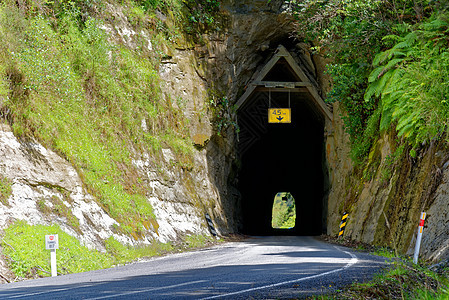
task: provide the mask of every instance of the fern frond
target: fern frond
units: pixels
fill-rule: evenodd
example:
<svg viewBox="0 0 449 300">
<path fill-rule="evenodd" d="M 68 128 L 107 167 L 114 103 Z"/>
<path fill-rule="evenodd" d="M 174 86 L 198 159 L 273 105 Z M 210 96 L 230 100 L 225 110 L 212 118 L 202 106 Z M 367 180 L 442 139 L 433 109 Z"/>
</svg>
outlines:
<svg viewBox="0 0 449 300">
<path fill-rule="evenodd" d="M 404 40 L 408 46 L 409 47 L 410 47 L 415 44 L 418 38 L 417 33 L 414 31 L 408 34 L 404 37 Z"/>
<path fill-rule="evenodd" d="M 446 29 L 443 27 L 448 27 L 449 25 L 449 23 L 448 22 L 441 19 L 437 19 L 435 20 L 431 21 L 433 22 L 426 23 L 423 25 L 423 29 L 426 31 L 440 31 Z"/>
<path fill-rule="evenodd" d="M 400 129 L 399 130 L 398 125 L 396 128 L 398 136 L 404 136 L 405 138 L 409 138 L 414 130 L 414 128 L 413 124 L 409 123 L 411 124 L 407 124 Z"/>
<path fill-rule="evenodd" d="M 403 116 L 407 115 L 407 108 L 406 108 L 403 106 L 396 105 L 394 109 L 393 108 L 392 116 L 393 120 L 398 120 L 396 121 L 400 122 Z"/>
<path fill-rule="evenodd" d="M 404 92 L 401 90 L 396 90 L 386 93 L 385 91 L 382 95 L 382 102 L 384 107 L 390 107 L 396 104 L 394 103 L 402 96 Z"/>
<path fill-rule="evenodd" d="M 380 66 L 376 68 L 375 68 L 370 74 L 368 78 L 368 82 L 371 83 L 375 81 L 376 80 L 378 80 L 379 76 L 384 69 L 384 66 Z"/>
<path fill-rule="evenodd" d="M 400 63 L 404 61 L 404 58 L 395 58 L 391 60 L 385 65 L 384 70 L 387 71 L 394 67 Z"/>
<path fill-rule="evenodd" d="M 388 59 L 389 55 L 388 49 L 387 51 L 381 52 L 377 54 L 373 60 L 372 66 L 373 65 L 375 67 L 380 65 L 381 64 L 386 60 Z"/>
<path fill-rule="evenodd" d="M 419 134 L 419 130 L 422 124 L 423 120 L 422 116 L 421 115 L 422 112 L 416 109 L 413 113 L 400 119 L 397 124 L 396 129 L 398 132 L 398 136 L 403 136 L 407 138 L 411 137 L 412 135 L 415 136 Z"/>
<path fill-rule="evenodd" d="M 412 29 L 412 25 L 405 23 L 401 23 L 403 24 L 398 24 L 392 27 L 394 28 L 396 32 L 399 32 L 404 34 L 410 32 Z"/>
<path fill-rule="evenodd" d="M 396 57 L 405 57 L 403 58 L 407 57 L 408 51 L 399 51 L 396 49 L 389 49 L 391 50 L 389 54 L 389 59 Z M 402 50 L 404 50 L 403 48 Z"/>
<path fill-rule="evenodd" d="M 395 45 L 392 49 L 405 49 L 410 47 L 411 45 L 408 41 L 404 40 L 400 42 Z"/>
<path fill-rule="evenodd" d="M 380 121 L 380 123 L 379 127 L 381 131 L 387 130 L 391 124 L 392 122 L 392 120 L 391 107 L 387 107 L 387 109 L 383 109 Z"/>
<path fill-rule="evenodd" d="M 378 93 L 379 80 L 374 82 L 370 83 L 367 88 L 364 95 L 364 99 L 367 103 L 370 100 L 373 95 Z"/>
<path fill-rule="evenodd" d="M 375 94 L 378 98 L 379 97 L 383 90 L 394 73 L 394 70 L 390 70 L 383 74 L 379 81 Z"/>
<path fill-rule="evenodd" d="M 397 35 L 393 35 L 393 34 L 391 35 L 387 35 L 382 38 L 382 41 L 388 41 L 386 40 L 390 41 L 397 42 L 401 40 L 403 38 Z"/>
</svg>

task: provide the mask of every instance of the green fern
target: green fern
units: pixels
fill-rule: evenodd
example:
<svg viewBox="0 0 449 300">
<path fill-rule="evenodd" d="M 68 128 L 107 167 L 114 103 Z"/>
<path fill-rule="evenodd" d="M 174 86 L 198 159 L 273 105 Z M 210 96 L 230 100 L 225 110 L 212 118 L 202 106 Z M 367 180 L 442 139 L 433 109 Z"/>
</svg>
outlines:
<svg viewBox="0 0 449 300">
<path fill-rule="evenodd" d="M 379 106 L 381 113 L 379 128 L 384 131 L 394 124 L 398 135 L 404 137 L 413 145 L 417 145 L 439 137 L 448 128 L 449 118 L 449 53 L 447 46 L 449 39 L 449 24 L 443 17 L 431 20 L 417 28 L 403 37 L 391 35 L 385 37 L 384 40 L 397 42 L 394 46 L 387 50 L 376 55 L 373 61 L 374 70 L 369 74 L 369 85 L 365 92 L 364 98 L 367 102 L 377 98 L 380 99 Z"/>
</svg>

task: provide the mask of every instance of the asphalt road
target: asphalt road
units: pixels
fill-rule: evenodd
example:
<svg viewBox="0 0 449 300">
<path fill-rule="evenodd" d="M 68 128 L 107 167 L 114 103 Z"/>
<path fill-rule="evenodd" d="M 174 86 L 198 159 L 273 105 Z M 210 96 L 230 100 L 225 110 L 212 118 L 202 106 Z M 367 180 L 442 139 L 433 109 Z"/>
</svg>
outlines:
<svg viewBox="0 0 449 300">
<path fill-rule="evenodd" d="M 300 298 L 308 295 L 333 291 L 353 282 L 368 280 L 386 264 L 384 258 L 356 252 L 342 247 L 324 243 L 312 237 L 286 236 L 276 237 L 252 237 L 242 242 L 228 243 L 197 251 L 166 256 L 124 266 L 109 269 L 0 285 L 0 299 L 176 299 L 269 299 Z"/>
</svg>

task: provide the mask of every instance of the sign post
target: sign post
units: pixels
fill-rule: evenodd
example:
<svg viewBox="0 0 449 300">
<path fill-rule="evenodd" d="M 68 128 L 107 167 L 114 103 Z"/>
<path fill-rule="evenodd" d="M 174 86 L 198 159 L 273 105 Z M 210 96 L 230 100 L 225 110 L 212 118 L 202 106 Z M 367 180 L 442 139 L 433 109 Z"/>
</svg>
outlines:
<svg viewBox="0 0 449 300">
<path fill-rule="evenodd" d="M 46 249 L 52 251 L 50 252 L 51 258 L 51 276 L 53 277 L 57 276 L 57 268 L 56 251 L 59 247 L 59 243 L 58 234 L 53 234 L 51 235 L 45 235 L 45 243 Z"/>
<path fill-rule="evenodd" d="M 413 260 L 414 264 L 417 264 L 419 255 L 421 241 L 422 239 L 422 235 L 426 213 L 422 211 L 420 220 L 419 222 L 417 239 L 416 240 L 414 256 Z"/>
</svg>

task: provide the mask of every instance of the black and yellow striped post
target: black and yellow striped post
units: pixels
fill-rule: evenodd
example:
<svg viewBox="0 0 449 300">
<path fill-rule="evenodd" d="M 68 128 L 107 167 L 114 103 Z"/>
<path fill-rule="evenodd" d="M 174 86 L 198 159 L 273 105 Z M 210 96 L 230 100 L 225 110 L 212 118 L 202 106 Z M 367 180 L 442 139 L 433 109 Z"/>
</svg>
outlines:
<svg viewBox="0 0 449 300">
<path fill-rule="evenodd" d="M 341 224 L 340 222 L 340 227 L 338 236 L 339 238 L 343 236 L 344 232 L 347 222 L 348 216 L 349 214 L 345 212 L 342 217 Z"/>
</svg>

